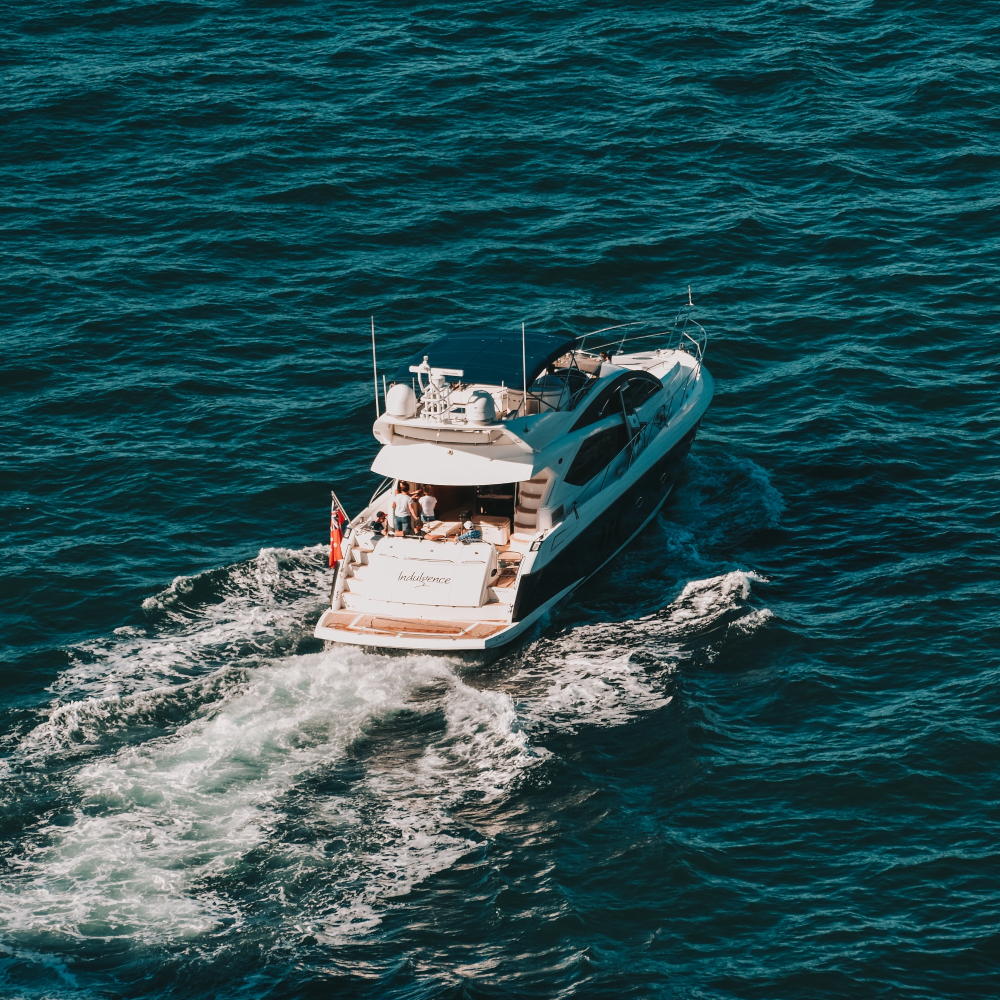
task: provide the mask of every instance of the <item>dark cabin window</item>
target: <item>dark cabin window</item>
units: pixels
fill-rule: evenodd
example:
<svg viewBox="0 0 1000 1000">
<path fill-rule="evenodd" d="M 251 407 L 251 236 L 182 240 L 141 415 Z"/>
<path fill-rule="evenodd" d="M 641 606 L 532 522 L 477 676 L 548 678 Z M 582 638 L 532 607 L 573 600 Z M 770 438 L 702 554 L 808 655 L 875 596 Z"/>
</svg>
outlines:
<svg viewBox="0 0 1000 1000">
<path fill-rule="evenodd" d="M 581 445 L 565 477 L 566 481 L 573 485 L 584 485 L 604 469 L 625 447 L 627 439 L 625 425 L 621 423 L 596 433 L 586 439 Z"/>
<path fill-rule="evenodd" d="M 622 413 L 619 391 L 624 383 L 624 377 L 620 377 L 602 391 L 586 408 L 572 429 L 576 430 L 596 422 L 610 415 Z"/>
<path fill-rule="evenodd" d="M 602 391 L 598 397 L 587 407 L 574 426 L 573 431 L 582 428 L 612 415 L 622 415 L 625 410 L 634 410 L 662 388 L 662 383 L 647 371 L 624 373 Z M 624 409 L 622 399 L 624 395 Z"/>
<path fill-rule="evenodd" d="M 626 407 L 630 410 L 636 409 L 644 402 L 662 389 L 662 383 L 656 377 L 645 371 L 632 373 L 627 376 L 623 392 Z"/>
</svg>

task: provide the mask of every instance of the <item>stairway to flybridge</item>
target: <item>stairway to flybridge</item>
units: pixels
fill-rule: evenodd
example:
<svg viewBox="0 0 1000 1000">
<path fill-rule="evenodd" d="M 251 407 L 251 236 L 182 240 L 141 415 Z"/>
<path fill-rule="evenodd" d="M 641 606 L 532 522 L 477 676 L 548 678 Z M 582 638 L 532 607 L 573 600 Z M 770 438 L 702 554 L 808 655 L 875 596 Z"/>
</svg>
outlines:
<svg viewBox="0 0 1000 1000">
<path fill-rule="evenodd" d="M 538 529 L 538 512 L 548 486 L 548 475 L 541 475 L 520 483 L 518 493 L 518 501 L 515 508 L 514 527 L 514 535 L 524 537 L 534 535 Z"/>
</svg>

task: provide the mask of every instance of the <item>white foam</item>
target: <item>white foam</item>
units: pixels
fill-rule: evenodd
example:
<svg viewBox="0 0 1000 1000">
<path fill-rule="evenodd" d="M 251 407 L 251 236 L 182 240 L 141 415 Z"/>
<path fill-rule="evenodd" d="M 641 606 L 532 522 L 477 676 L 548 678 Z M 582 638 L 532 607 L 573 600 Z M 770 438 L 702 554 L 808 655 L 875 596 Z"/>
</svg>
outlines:
<svg viewBox="0 0 1000 1000">
<path fill-rule="evenodd" d="M 414 675 L 399 671 L 392 662 L 339 651 L 278 661 L 255 672 L 245 688 L 226 700 L 213 717 L 195 717 L 172 734 L 89 761 L 70 778 L 77 801 L 70 826 L 46 825 L 23 854 L 17 878 L 0 890 L 0 924 L 13 933 L 41 933 L 70 937 L 131 935 L 150 942 L 204 933 L 223 922 L 240 918 L 233 904 L 199 888 L 199 882 L 228 870 L 251 848 L 264 843 L 279 814 L 281 796 L 309 769 L 336 758 L 374 716 L 403 706 L 414 684 Z"/>
<path fill-rule="evenodd" d="M 391 904 L 432 875 L 450 867 L 477 844 L 450 816 L 464 802 L 501 802 L 546 753 L 530 745 L 509 695 L 469 685 L 443 658 L 390 659 L 337 648 L 334 652 L 277 660 L 248 673 L 238 686 L 220 687 L 211 714 L 196 714 L 168 735 L 92 757 L 69 774 L 67 791 L 76 799 L 70 825 L 44 824 L 25 846 L 16 878 L 0 892 L 0 926 L 21 937 L 134 937 L 151 943 L 201 935 L 244 919 L 236 901 L 205 889 L 205 884 L 235 868 L 250 849 L 264 849 L 274 860 L 281 856 L 311 877 L 331 876 L 330 896 L 310 914 L 285 902 L 287 924 L 331 942 L 371 932 Z M 330 768 L 377 719 L 404 710 L 439 714 L 445 730 L 430 737 L 410 766 L 375 760 L 345 797 L 321 798 L 309 803 L 307 822 L 346 838 L 347 848 L 329 855 L 329 833 L 304 847 L 273 840 L 284 816 L 283 798 L 317 768 Z M 108 714 L 120 716 L 125 727 L 132 707 L 177 693 L 169 689 L 61 707 L 25 741 L 24 755 L 34 759 L 90 724 L 104 736 Z"/>
<path fill-rule="evenodd" d="M 775 618 L 773 613 L 770 609 L 764 608 L 751 611 L 743 617 L 732 624 L 732 628 L 739 633 L 745 635 L 749 635 L 768 625 Z"/>
<path fill-rule="evenodd" d="M 69 650 L 71 663 L 50 688 L 58 702 L 93 698 L 112 698 L 182 683 L 219 667 L 231 665 L 236 656 L 271 655 L 285 651 L 302 631 L 302 622 L 319 607 L 330 577 L 322 559 L 323 546 L 300 550 L 262 549 L 252 561 L 196 577 L 178 577 L 166 590 L 145 600 L 143 609 L 163 619 L 146 629 L 129 626 L 117 630 L 110 639 L 85 642 Z M 211 592 L 209 601 L 190 607 L 182 600 L 200 586 Z"/>
<path fill-rule="evenodd" d="M 544 749 L 532 746 L 522 726 L 512 698 L 507 692 L 479 689 L 453 675 L 443 705 L 447 726 L 444 736 L 429 747 L 418 771 L 418 778 L 429 791 L 445 777 L 453 799 L 461 795 L 471 795 L 480 801 L 493 802 L 507 796 L 526 771 L 534 767 L 549 755 Z"/>
<path fill-rule="evenodd" d="M 78 658 L 51 689 L 56 699 L 46 719 L 23 737 L 13 756 L 37 772 L 52 764 L 62 813 L 46 818 L 18 844 L 13 876 L 0 888 L 0 929 L 21 941 L 127 936 L 161 944 L 243 922 L 241 895 L 219 889 L 252 850 L 261 852 L 260 890 L 275 908 L 273 927 L 333 943 L 372 932 L 395 904 L 426 880 L 458 863 L 479 841 L 457 818 L 465 807 L 500 807 L 546 759 L 545 735 L 590 726 L 619 726 L 669 703 L 670 668 L 683 654 L 683 639 L 721 620 L 751 631 L 771 614 L 747 603 L 758 575 L 738 570 L 688 582 L 668 608 L 635 620 L 579 626 L 557 640 L 542 639 L 528 650 L 522 667 L 512 676 L 462 675 L 443 657 L 386 658 L 344 648 L 307 656 L 278 655 L 303 633 L 327 581 L 319 547 L 300 553 L 266 549 L 251 563 L 192 581 L 180 578 L 148 607 L 161 620 L 149 629 L 130 628 L 78 650 Z M 388 741 L 403 740 L 403 751 L 354 760 L 352 747 L 374 728 Z M 310 794 L 310 776 L 337 766 L 347 764 L 351 780 L 330 794 Z M 692 529 L 667 525 L 660 529 L 676 553 L 698 553 Z M 425 714 L 429 726 L 410 738 L 392 722 L 396 712 Z M 309 836 L 287 839 L 282 832 L 292 800 Z M 289 874 L 325 890 L 305 898 L 284 892 Z M 204 586 L 212 600 L 198 607 L 187 600 Z M 655 670 L 635 653 L 655 648 Z"/>
<path fill-rule="evenodd" d="M 434 874 L 449 869 L 475 846 L 474 842 L 448 831 L 450 820 L 438 803 L 413 798 L 388 802 L 379 816 L 378 824 L 366 831 L 367 846 L 352 854 L 347 872 L 338 872 L 341 881 L 359 887 L 331 901 L 314 914 L 305 914 L 310 921 L 309 934 L 328 944 L 340 944 L 353 938 L 369 934 L 381 923 L 388 908 Z"/>
<path fill-rule="evenodd" d="M 88 698 L 56 705 L 46 719 L 22 737 L 18 748 L 20 756 L 26 760 L 51 761 L 60 757 L 77 755 L 116 735 L 126 736 L 138 726 L 162 726 L 164 715 L 170 716 L 186 712 L 205 712 L 211 704 L 229 697 L 247 681 L 246 669 L 221 669 L 209 676 L 173 686 L 162 687 L 123 696 L 115 695 Z"/>
<path fill-rule="evenodd" d="M 748 603 L 755 583 L 767 582 L 765 577 L 751 571 L 734 570 L 721 575 L 689 581 L 666 607 L 636 619 L 575 626 L 556 641 L 541 639 L 526 652 L 524 667 L 508 683 L 518 698 L 519 710 L 533 732 L 555 729 L 575 732 L 582 726 L 612 727 L 626 724 L 643 714 L 661 709 L 670 702 L 669 685 L 674 669 L 689 653 L 686 646 L 722 622 L 745 635 L 767 625 L 773 616 L 770 610 L 754 608 Z M 651 653 L 656 667 L 652 669 L 641 653 Z"/>
<path fill-rule="evenodd" d="M 735 570 L 722 575 L 688 582 L 674 601 L 661 613 L 646 619 L 656 619 L 676 629 L 691 630 L 695 628 L 703 628 L 727 615 L 747 601 L 751 593 L 753 582 L 767 582 L 766 578 L 751 571 Z M 749 608 L 748 614 L 753 613 Z"/>
<path fill-rule="evenodd" d="M 515 680 L 525 718 L 530 720 L 534 730 L 551 729 L 574 732 L 582 726 L 614 727 L 625 724 L 642 714 L 660 709 L 670 702 L 670 697 L 663 689 L 670 672 L 665 669 L 653 674 L 633 660 L 632 652 L 614 654 L 619 647 L 607 642 L 609 630 L 607 625 L 580 627 L 562 640 L 559 651 L 550 650 L 548 655 L 521 672 Z"/>
</svg>

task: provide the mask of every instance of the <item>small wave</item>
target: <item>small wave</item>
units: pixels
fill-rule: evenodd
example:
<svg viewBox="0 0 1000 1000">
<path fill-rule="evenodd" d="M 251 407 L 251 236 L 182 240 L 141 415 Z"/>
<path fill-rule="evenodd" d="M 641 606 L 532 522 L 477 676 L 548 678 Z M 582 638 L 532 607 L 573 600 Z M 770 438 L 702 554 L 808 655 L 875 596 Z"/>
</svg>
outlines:
<svg viewBox="0 0 1000 1000">
<path fill-rule="evenodd" d="M 677 634 L 687 633 L 708 628 L 722 620 L 730 620 L 735 613 L 737 621 L 758 613 L 746 608 L 746 602 L 751 593 L 753 583 L 767 583 L 767 578 L 753 572 L 736 570 L 721 576 L 688 582 L 672 604 L 658 614 L 648 617 L 645 621 L 655 621 Z"/>
<path fill-rule="evenodd" d="M 720 458 L 694 449 L 688 459 L 689 468 L 685 482 L 669 512 L 669 517 L 693 533 L 701 551 L 723 545 L 727 546 L 760 529 L 778 527 L 785 510 L 785 502 L 767 470 L 749 458 Z"/>
<path fill-rule="evenodd" d="M 479 689 L 457 676 L 444 660 L 426 659 L 420 665 L 421 680 L 445 685 L 440 700 L 432 700 L 424 709 L 442 711 L 445 730 L 403 768 L 396 759 L 387 765 L 373 761 L 364 782 L 353 790 L 352 802 L 358 806 L 350 839 L 352 850 L 340 855 L 334 867 L 337 883 L 358 887 L 320 906 L 312 919 L 311 936 L 328 944 L 339 943 L 369 932 L 381 923 L 394 902 L 437 873 L 450 869 L 482 841 L 456 818 L 464 805 L 502 803 L 550 754 L 530 742 L 509 694 Z"/>
<path fill-rule="evenodd" d="M 273 604 L 298 596 L 306 589 L 315 586 L 315 572 L 324 572 L 318 558 L 325 551 L 322 545 L 299 550 L 264 547 L 253 560 L 223 568 L 211 570 L 192 576 L 179 576 L 164 590 L 144 600 L 142 606 L 144 612 L 154 621 L 159 615 L 178 622 L 209 612 L 212 606 L 225 603 L 227 599 L 249 597 L 260 603 Z"/>
<path fill-rule="evenodd" d="M 665 689 L 672 671 L 669 662 L 662 662 L 652 671 L 635 654 L 635 650 L 619 654 L 621 631 L 610 626 L 585 626 L 573 630 L 556 643 L 541 640 L 529 653 L 531 660 L 512 681 L 520 709 L 533 732 L 557 731 L 576 732 L 583 726 L 611 727 L 626 724 L 641 715 L 662 708 L 670 702 L 671 696 Z"/>
<path fill-rule="evenodd" d="M 123 696 L 115 695 L 88 698 L 59 705 L 52 709 L 47 719 L 25 735 L 20 742 L 19 751 L 24 759 L 40 758 L 52 762 L 55 758 L 91 752 L 118 736 L 131 741 L 150 739 L 150 730 L 163 730 L 205 710 L 207 706 L 225 699 L 247 682 L 248 674 L 246 668 L 232 667 L 180 685 L 163 687 Z"/>
<path fill-rule="evenodd" d="M 754 608 L 749 602 L 754 584 L 766 582 L 766 578 L 753 572 L 734 571 L 718 576 L 688 582 L 670 605 L 637 619 L 573 626 L 555 639 L 540 639 L 525 654 L 525 664 L 509 682 L 518 699 L 519 708 L 535 729 L 553 729 L 574 732 L 584 725 L 606 727 L 626 724 L 643 714 L 663 708 L 671 701 L 670 684 L 679 666 L 690 662 L 694 648 L 700 650 L 726 637 L 730 628 L 745 636 L 765 626 L 774 617 L 769 609 Z"/>
<path fill-rule="evenodd" d="M 453 797 L 453 804 L 470 797 L 478 801 L 495 802 L 507 796 L 526 772 L 548 757 L 547 751 L 531 745 L 522 727 L 517 708 L 508 693 L 473 686 L 454 675 L 444 699 L 443 708 L 447 725 L 444 737 L 429 746 L 416 775 L 424 788 L 430 792 L 446 774 L 459 777 L 460 789 Z"/>
<path fill-rule="evenodd" d="M 14 947 L 0 942 L 0 981 L 10 990 L 13 983 L 17 983 L 16 1000 L 52 1000 L 56 997 L 62 999 L 77 996 L 88 998 L 93 996 L 92 992 L 84 987 L 70 969 L 69 961 L 36 949 Z M 25 970 L 30 970 L 31 984 L 25 983 Z M 15 994 L 7 992 L 7 996 L 15 1000 Z"/>
<path fill-rule="evenodd" d="M 731 552 L 741 539 L 761 529 L 779 526 L 785 503 L 766 470 L 752 460 L 691 453 L 687 472 L 661 514 L 609 569 L 605 577 L 595 579 L 558 613 L 562 619 L 596 617 L 618 621 L 661 611 L 664 601 L 695 579 L 712 579 L 720 574 L 720 554 L 731 566 Z"/>
<path fill-rule="evenodd" d="M 322 545 L 300 550 L 263 548 L 253 560 L 190 577 L 178 577 L 163 591 L 146 599 L 142 606 L 149 622 L 145 627 L 125 626 L 109 637 L 80 644 L 69 650 L 71 664 L 49 688 L 60 702 L 91 698 L 110 698 L 185 683 L 195 677 L 243 660 L 292 652 L 304 634 L 311 614 L 317 609 L 328 580 Z"/>
</svg>

